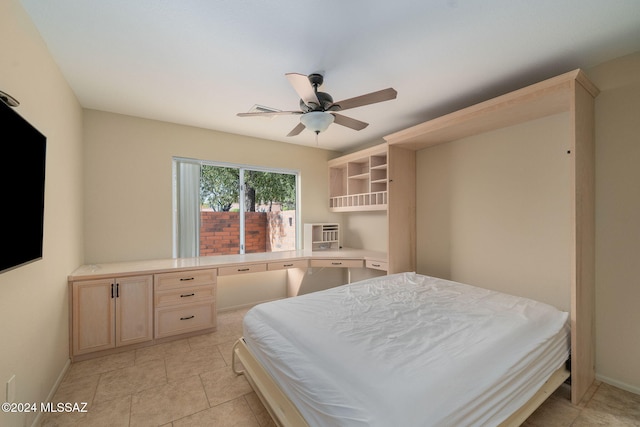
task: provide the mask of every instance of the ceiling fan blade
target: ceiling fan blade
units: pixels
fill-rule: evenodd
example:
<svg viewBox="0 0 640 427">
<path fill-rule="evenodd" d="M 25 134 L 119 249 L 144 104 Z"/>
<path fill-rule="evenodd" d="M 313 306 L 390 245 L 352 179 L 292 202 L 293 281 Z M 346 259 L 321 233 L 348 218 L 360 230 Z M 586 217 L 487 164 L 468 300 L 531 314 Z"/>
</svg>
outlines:
<svg viewBox="0 0 640 427">
<path fill-rule="evenodd" d="M 287 134 L 288 137 L 293 136 L 295 136 L 301 133 L 305 128 L 304 124 L 302 123 L 300 123 L 290 131 L 289 134 Z"/>
<path fill-rule="evenodd" d="M 319 106 L 320 104 L 316 94 L 313 86 L 309 80 L 308 76 L 302 74 L 296 73 L 287 73 L 286 76 L 288 80 L 296 92 L 305 104 L 313 108 Z"/>
<path fill-rule="evenodd" d="M 335 117 L 334 123 L 356 130 L 361 130 L 367 127 L 368 123 L 357 120 L 349 117 L 334 113 L 330 113 Z"/>
<path fill-rule="evenodd" d="M 392 88 L 388 88 L 382 90 L 359 96 L 332 103 L 334 104 L 332 106 L 339 105 L 340 111 L 376 103 L 390 100 L 395 99 L 397 95 L 397 91 Z"/>
<path fill-rule="evenodd" d="M 268 116 L 287 115 L 303 114 L 303 112 L 301 111 L 275 111 L 271 112 L 255 112 L 237 113 L 237 116 L 242 117 Z"/>
</svg>

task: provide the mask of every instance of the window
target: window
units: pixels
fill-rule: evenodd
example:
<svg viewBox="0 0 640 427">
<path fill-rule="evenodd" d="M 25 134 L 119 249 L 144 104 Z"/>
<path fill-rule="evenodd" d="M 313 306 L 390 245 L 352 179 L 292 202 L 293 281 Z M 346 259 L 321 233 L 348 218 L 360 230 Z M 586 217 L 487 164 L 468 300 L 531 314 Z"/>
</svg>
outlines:
<svg viewBox="0 0 640 427">
<path fill-rule="evenodd" d="M 174 190 L 174 257 L 181 257 L 268 252 L 295 250 L 298 246 L 299 227 L 298 188 L 298 172 L 288 170 L 261 168 L 180 158 L 173 159 Z"/>
</svg>

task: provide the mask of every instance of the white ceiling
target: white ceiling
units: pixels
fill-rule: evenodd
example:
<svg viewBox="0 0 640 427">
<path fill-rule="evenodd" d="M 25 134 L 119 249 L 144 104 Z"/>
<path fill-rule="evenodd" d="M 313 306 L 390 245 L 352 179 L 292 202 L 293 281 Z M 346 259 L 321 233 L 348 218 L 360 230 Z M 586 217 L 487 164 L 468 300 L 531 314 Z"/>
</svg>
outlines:
<svg viewBox="0 0 640 427">
<path fill-rule="evenodd" d="M 299 110 L 298 97 L 284 76 L 287 72 L 325 74 L 325 83 L 320 89 L 331 94 L 336 101 L 391 87 L 398 91 L 397 99 L 346 111 L 342 114 L 370 123 L 366 130 L 356 131 L 334 124 L 317 138 L 318 147 L 342 151 L 381 140 L 386 135 L 438 116 L 576 68 L 585 68 L 640 50 L 640 0 L 344 0 L 21 0 L 83 107 L 316 147 L 316 135 L 307 130 L 292 138 L 285 135 L 298 124 L 299 116 L 281 116 L 273 118 L 237 117 L 235 113 L 246 112 L 255 104 L 286 110 Z"/>
</svg>

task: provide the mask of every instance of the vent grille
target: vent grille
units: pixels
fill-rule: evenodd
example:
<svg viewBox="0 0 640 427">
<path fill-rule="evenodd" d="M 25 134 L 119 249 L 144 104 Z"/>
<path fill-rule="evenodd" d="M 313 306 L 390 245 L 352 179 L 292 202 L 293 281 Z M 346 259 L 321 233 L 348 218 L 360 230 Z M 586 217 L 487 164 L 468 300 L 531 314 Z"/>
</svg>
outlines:
<svg viewBox="0 0 640 427">
<path fill-rule="evenodd" d="M 281 110 L 276 109 L 268 107 L 261 105 L 256 104 L 250 108 L 249 112 L 280 112 Z"/>
</svg>

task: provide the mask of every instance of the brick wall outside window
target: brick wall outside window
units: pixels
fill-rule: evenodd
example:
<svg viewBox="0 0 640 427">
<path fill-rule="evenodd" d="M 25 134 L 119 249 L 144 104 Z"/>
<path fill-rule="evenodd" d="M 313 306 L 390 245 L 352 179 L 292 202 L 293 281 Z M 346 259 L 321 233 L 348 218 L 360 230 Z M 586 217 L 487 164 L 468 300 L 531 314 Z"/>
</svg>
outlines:
<svg viewBox="0 0 640 427">
<path fill-rule="evenodd" d="M 245 253 L 266 252 L 295 249 L 295 211 L 281 211 L 277 212 L 245 212 Z M 240 229 L 239 212 L 225 212 L 201 211 L 200 252 L 200 256 L 234 254 L 239 254 L 239 233 Z"/>
</svg>

